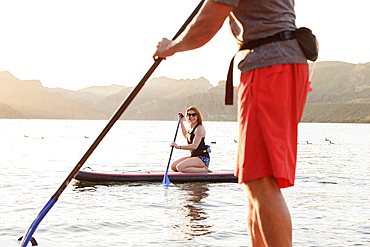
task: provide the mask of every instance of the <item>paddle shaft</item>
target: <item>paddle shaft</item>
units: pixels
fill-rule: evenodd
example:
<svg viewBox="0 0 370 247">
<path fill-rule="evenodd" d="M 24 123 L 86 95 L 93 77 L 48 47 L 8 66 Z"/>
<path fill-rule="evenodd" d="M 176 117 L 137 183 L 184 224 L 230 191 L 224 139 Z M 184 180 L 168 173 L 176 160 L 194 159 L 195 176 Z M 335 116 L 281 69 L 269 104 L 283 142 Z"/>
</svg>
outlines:
<svg viewBox="0 0 370 247">
<path fill-rule="evenodd" d="M 174 147 L 172 145 L 170 155 L 166 170 L 162 181 L 162 185 L 170 186 L 170 182 L 168 176 L 168 171 L 172 155 Z M 177 135 L 180 123 L 182 119 L 183 115 L 180 115 L 180 119 L 179 119 L 175 134 L 174 140 L 173 142 L 177 141 L 176 140 Z"/>
<path fill-rule="evenodd" d="M 51 199 L 55 198 L 57 200 L 60 195 L 70 182 L 76 175 L 86 161 L 106 135 L 130 104 L 139 92 L 149 78 L 164 58 L 157 58 L 151 67 L 144 76 L 135 88 L 131 92 L 112 117 L 106 126 L 90 147 L 64 182 L 56 192 Z M 173 38 L 173 40 L 175 39 L 182 33 L 198 12 L 202 5 L 205 0 L 202 0 L 180 29 Z"/>
<path fill-rule="evenodd" d="M 96 148 L 123 113 L 127 108 L 139 92 L 149 78 L 164 58 L 157 58 L 153 64 L 141 80 L 128 96 L 111 118 L 106 126 L 90 147 L 81 159 L 56 192 L 45 206 L 41 211 L 28 230 L 21 243 L 19 247 L 25 247 L 31 239 L 34 232 L 39 224 L 58 199 L 68 185 L 76 175 L 86 161 Z M 204 0 L 202 0 L 173 38 L 173 40 L 177 38 L 185 29 L 187 26 L 193 19 L 199 11 L 203 4 Z"/>
<path fill-rule="evenodd" d="M 174 141 L 175 143 L 177 135 L 180 123 L 182 119 L 182 116 L 180 116 L 180 119 L 179 119 L 175 135 L 173 143 Z M 167 171 L 168 171 L 171 159 L 174 147 L 172 146 L 169 159 L 168 164 L 166 169 L 166 173 L 167 175 Z"/>
</svg>

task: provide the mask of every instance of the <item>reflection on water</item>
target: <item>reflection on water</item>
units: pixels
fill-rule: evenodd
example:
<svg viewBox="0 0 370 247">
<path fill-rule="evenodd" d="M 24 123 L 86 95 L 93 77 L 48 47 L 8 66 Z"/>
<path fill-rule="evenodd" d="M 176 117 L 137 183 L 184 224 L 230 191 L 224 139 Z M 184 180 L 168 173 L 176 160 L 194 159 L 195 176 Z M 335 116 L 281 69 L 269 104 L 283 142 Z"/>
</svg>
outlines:
<svg viewBox="0 0 370 247">
<path fill-rule="evenodd" d="M 77 192 L 93 192 L 97 190 L 97 185 L 94 183 L 89 182 L 85 182 L 75 181 L 75 182 L 71 184 L 73 184 L 72 191 Z"/>
<path fill-rule="evenodd" d="M 249 239 L 246 228 L 245 197 L 240 185 L 234 183 L 214 184 L 178 184 L 166 189 L 159 183 L 110 183 L 106 184 L 80 183 L 74 181 L 63 193 L 58 202 L 43 220 L 35 234 L 36 239 L 43 239 L 78 247 L 95 247 L 118 246 L 169 246 L 173 247 L 192 246 L 248 246 Z M 283 191 L 291 213 L 293 226 L 293 246 L 305 247 L 318 246 L 370 246 L 370 199 L 369 189 L 370 181 L 369 159 L 370 155 L 370 124 L 313 124 L 300 123 L 296 185 Z M 0 120 L 0 138 L 0 237 L 19 237 L 27 229 L 45 204 L 58 188 L 90 145 L 92 141 L 105 125 L 105 121 L 51 120 Z M 168 141 L 173 139 L 172 129 L 174 121 L 119 121 L 85 164 L 97 170 L 106 171 L 115 169 L 128 171 L 140 169 L 151 170 L 163 169 L 168 161 Z M 207 122 L 207 138 L 218 142 L 212 146 L 212 170 L 233 169 L 235 165 L 236 146 L 233 141 L 238 133 L 237 122 Z M 183 152 L 173 152 L 173 160 L 183 157 Z M 330 139 L 334 145 L 325 139 Z"/>
<path fill-rule="evenodd" d="M 184 215 L 183 219 L 184 225 L 182 226 L 177 225 L 173 225 L 174 228 L 181 232 L 185 234 L 187 240 L 191 240 L 197 236 L 201 236 L 211 234 L 213 225 L 207 224 L 206 221 L 208 217 L 207 213 L 202 205 L 205 202 L 201 201 L 208 196 L 208 191 L 207 184 L 201 183 L 187 183 L 180 186 L 179 190 L 185 192 L 179 199 L 182 200 L 186 200 L 181 203 L 183 206 L 180 210 L 180 215 Z"/>
</svg>

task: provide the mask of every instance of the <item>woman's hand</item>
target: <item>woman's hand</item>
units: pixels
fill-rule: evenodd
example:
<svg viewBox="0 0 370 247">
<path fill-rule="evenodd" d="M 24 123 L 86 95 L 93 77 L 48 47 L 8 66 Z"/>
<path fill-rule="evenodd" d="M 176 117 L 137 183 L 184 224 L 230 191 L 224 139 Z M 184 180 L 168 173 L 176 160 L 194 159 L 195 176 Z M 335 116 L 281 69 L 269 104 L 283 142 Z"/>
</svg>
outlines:
<svg viewBox="0 0 370 247">
<path fill-rule="evenodd" d="M 171 142 L 170 147 L 176 147 L 174 148 L 179 149 L 180 146 L 175 143 L 176 142 Z"/>
<path fill-rule="evenodd" d="M 181 112 L 178 113 L 179 119 L 181 118 L 184 118 L 184 114 Z"/>
</svg>

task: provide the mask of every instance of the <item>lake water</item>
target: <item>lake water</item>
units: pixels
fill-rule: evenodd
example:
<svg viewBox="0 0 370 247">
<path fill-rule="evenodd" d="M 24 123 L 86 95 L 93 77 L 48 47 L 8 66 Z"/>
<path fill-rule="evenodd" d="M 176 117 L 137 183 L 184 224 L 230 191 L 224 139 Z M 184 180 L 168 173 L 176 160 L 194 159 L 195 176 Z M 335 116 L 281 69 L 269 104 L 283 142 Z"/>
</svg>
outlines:
<svg viewBox="0 0 370 247">
<path fill-rule="evenodd" d="M 240 185 L 235 183 L 206 184 L 202 183 L 176 184 L 166 189 L 159 183 L 136 183 L 101 185 L 83 183 L 73 180 L 38 227 L 33 237 L 67 244 L 74 247 L 132 246 L 249 246 L 249 237 L 247 232 L 245 198 Z M 292 217 L 294 246 L 370 246 L 370 161 L 370 124 L 332 124 L 300 123 L 299 128 L 296 186 L 283 190 Z M 0 126 L 0 237 L 21 237 L 41 210 L 75 166 L 108 121 L 52 120 L 2 120 Z M 169 143 L 174 139 L 177 121 L 118 121 L 85 164 L 93 169 L 109 171 L 165 170 L 170 154 Z M 236 122 L 205 122 L 207 144 L 212 143 L 211 170 L 234 169 L 238 131 Z M 189 154 L 186 150 L 174 150 L 172 160 Z M 179 134 L 177 143 L 186 143 Z"/>
</svg>

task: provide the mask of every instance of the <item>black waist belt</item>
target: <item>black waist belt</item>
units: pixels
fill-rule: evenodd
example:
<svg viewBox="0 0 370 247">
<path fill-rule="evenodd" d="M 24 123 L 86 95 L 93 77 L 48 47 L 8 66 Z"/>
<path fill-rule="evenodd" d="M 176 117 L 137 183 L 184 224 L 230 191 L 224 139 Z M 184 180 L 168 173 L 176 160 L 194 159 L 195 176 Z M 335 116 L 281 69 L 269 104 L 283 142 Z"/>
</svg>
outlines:
<svg viewBox="0 0 370 247">
<path fill-rule="evenodd" d="M 242 50 L 253 49 L 266 44 L 279 41 L 283 41 L 296 38 L 295 33 L 295 31 L 283 31 L 271 36 L 264 38 L 256 40 L 249 41 L 249 42 L 242 45 L 239 50 L 240 51 Z M 233 105 L 233 67 L 234 61 L 235 55 L 231 60 L 229 68 L 226 82 L 225 101 L 225 105 Z"/>
</svg>

